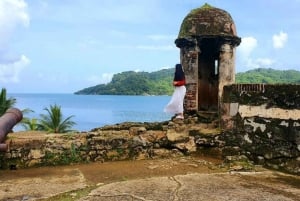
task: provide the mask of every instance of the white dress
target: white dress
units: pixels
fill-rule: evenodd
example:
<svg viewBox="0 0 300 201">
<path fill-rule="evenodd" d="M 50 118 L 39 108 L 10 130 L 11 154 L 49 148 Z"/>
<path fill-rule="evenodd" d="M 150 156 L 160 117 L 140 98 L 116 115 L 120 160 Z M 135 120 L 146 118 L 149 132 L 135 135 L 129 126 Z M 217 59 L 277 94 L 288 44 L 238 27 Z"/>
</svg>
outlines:
<svg viewBox="0 0 300 201">
<path fill-rule="evenodd" d="M 186 88 L 183 84 L 183 86 L 176 86 L 171 98 L 170 102 L 167 105 L 164 109 L 164 112 L 168 113 L 173 114 L 183 113 L 184 109 L 183 108 L 183 103 L 186 92 Z"/>
</svg>

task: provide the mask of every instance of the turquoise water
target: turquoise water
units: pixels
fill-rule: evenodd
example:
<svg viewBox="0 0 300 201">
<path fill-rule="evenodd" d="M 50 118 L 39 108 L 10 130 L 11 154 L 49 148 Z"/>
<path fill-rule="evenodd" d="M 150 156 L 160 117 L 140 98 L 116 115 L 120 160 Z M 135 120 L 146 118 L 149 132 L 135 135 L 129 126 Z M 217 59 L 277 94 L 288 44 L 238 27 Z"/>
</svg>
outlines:
<svg viewBox="0 0 300 201">
<path fill-rule="evenodd" d="M 95 128 L 107 125 L 129 121 L 134 122 L 149 122 L 164 121 L 170 119 L 170 115 L 164 113 L 163 109 L 170 99 L 170 96 L 121 96 L 99 95 L 85 95 L 63 94 L 8 94 L 8 98 L 15 98 L 17 102 L 15 107 L 21 110 L 28 108 L 35 112 L 24 115 L 30 118 L 39 118 L 40 114 L 46 114 L 45 108 L 55 104 L 59 105 L 65 118 L 69 116 L 74 115 L 72 120 L 76 122 L 74 129 L 81 131 L 88 131 Z M 23 130 L 21 126 L 17 126 L 12 130 L 17 131 Z"/>
</svg>

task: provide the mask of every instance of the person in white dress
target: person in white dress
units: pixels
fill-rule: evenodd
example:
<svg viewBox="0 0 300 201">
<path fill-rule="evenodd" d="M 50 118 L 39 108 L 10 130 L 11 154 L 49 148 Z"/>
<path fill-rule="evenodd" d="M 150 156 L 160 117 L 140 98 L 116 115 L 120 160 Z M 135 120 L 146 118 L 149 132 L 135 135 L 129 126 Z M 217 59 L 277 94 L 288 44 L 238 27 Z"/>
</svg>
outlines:
<svg viewBox="0 0 300 201">
<path fill-rule="evenodd" d="M 183 103 L 186 92 L 186 88 L 185 86 L 186 82 L 185 79 L 185 75 L 181 64 L 176 64 L 175 66 L 175 70 L 173 82 L 173 85 L 175 88 L 173 93 L 171 99 L 164 109 L 164 112 L 172 114 L 175 114 L 177 119 L 184 119 L 183 111 L 184 113 Z"/>
</svg>

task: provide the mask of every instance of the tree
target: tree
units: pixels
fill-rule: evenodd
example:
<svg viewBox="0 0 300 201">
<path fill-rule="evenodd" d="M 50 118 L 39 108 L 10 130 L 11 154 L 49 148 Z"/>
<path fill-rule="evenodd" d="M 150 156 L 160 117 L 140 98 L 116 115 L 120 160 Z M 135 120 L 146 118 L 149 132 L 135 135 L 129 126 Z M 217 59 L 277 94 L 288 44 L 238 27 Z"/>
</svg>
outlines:
<svg viewBox="0 0 300 201">
<path fill-rule="evenodd" d="M 0 116 L 2 116 L 7 110 L 8 109 L 14 106 L 16 102 L 16 99 L 12 98 L 7 98 L 6 89 L 4 88 L 2 88 L 0 95 Z"/>
<path fill-rule="evenodd" d="M 31 118 L 29 118 L 24 116 L 26 114 L 34 112 L 33 110 L 29 109 L 26 109 L 22 110 L 23 115 L 22 121 L 20 123 L 23 128 L 28 131 L 29 130 L 40 130 L 41 128 L 41 126 L 39 124 L 39 120 L 36 118 L 29 119 Z"/>
<path fill-rule="evenodd" d="M 46 110 L 48 114 L 47 115 L 43 114 L 39 115 L 41 116 L 40 122 L 41 128 L 41 130 L 44 130 L 48 132 L 61 133 L 65 133 L 71 131 L 72 125 L 73 127 L 76 123 L 70 120 L 74 117 L 74 115 L 70 116 L 65 119 L 63 119 L 62 110 L 61 112 L 61 107 L 55 104 L 56 105 L 50 105 L 50 108 L 44 108 L 44 110 Z"/>
<path fill-rule="evenodd" d="M 42 129 L 40 123 L 39 125 L 39 120 L 36 118 L 28 119 L 30 118 L 24 118 L 21 123 L 22 126 L 25 130 L 30 131 L 28 130 L 33 131 L 37 131 Z"/>
</svg>

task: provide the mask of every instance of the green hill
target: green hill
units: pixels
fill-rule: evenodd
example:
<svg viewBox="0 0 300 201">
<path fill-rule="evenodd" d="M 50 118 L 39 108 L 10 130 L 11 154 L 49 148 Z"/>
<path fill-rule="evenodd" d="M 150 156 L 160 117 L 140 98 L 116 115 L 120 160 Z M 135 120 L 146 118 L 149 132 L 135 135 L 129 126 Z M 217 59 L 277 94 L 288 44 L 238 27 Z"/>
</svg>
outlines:
<svg viewBox="0 0 300 201">
<path fill-rule="evenodd" d="M 236 82 L 239 83 L 259 83 L 274 84 L 285 83 L 300 84 L 300 72 L 295 70 L 276 70 L 269 68 L 268 69 L 264 68 L 257 68 L 259 69 L 250 70 L 246 72 L 242 73 L 237 73 L 236 76 Z"/>
<path fill-rule="evenodd" d="M 173 90 L 172 82 L 174 73 L 174 68 L 169 68 L 171 69 L 166 69 L 149 73 L 150 72 L 140 72 L 128 71 L 120 73 L 114 75 L 110 83 L 106 84 L 101 84 L 83 89 L 79 91 L 75 92 L 75 94 L 93 95 L 168 95 L 172 94 Z M 260 68 L 251 70 L 241 73 L 236 73 L 236 83 L 257 83 L 276 84 L 281 83 L 300 84 L 300 72 L 295 70 L 277 70 L 271 69 Z"/>
<path fill-rule="evenodd" d="M 171 84 L 173 79 L 174 69 L 166 69 L 150 73 L 146 72 L 140 72 L 128 71 L 120 73 L 114 75 L 111 82 L 107 84 L 102 84 L 91 87 L 86 88 L 79 91 L 75 92 L 75 94 L 86 94 L 109 95 L 169 95 L 173 92 L 173 88 Z"/>
</svg>

